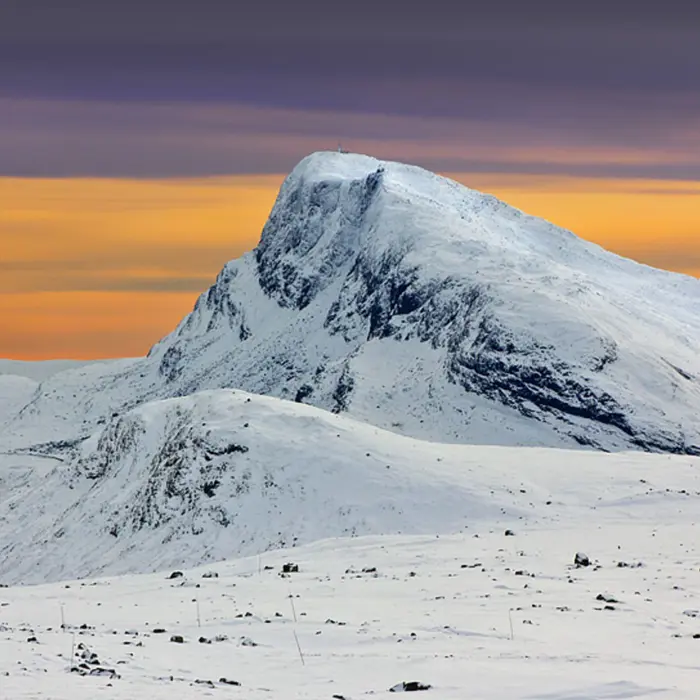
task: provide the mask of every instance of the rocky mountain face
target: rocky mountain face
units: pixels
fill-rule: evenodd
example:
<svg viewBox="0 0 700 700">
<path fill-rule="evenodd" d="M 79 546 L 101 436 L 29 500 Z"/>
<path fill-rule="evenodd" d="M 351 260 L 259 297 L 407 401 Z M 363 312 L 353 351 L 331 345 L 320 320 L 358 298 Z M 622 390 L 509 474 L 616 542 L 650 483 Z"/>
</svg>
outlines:
<svg viewBox="0 0 700 700">
<path fill-rule="evenodd" d="M 335 412 L 345 412 L 380 425 L 435 440 L 532 444 L 577 444 L 604 449 L 638 449 L 697 453 L 700 441 L 690 418 L 700 403 L 700 365 L 695 349 L 700 338 L 700 284 L 696 280 L 655 270 L 611 254 L 537 218 L 530 217 L 495 199 L 419 169 L 350 154 L 316 154 L 303 161 L 285 182 L 254 254 L 228 265 L 182 326 L 151 353 L 166 384 L 183 393 L 205 386 L 229 385 L 310 403 Z"/>
<path fill-rule="evenodd" d="M 143 361 L 65 372 L 46 381 L 15 423 L 19 432 L 52 416 L 55 437 L 70 430 L 57 414 L 75 415 L 73 437 L 84 436 L 99 423 L 147 399 L 186 395 L 204 389 L 233 387 L 313 405 L 401 433 L 434 441 L 512 445 L 581 446 L 604 450 L 636 449 L 700 455 L 700 433 L 695 418 L 700 408 L 700 281 L 647 267 L 612 254 L 538 218 L 530 217 L 492 197 L 415 167 L 344 153 L 317 153 L 303 160 L 285 181 L 255 251 L 229 263 L 176 330 L 157 344 Z"/>
</svg>

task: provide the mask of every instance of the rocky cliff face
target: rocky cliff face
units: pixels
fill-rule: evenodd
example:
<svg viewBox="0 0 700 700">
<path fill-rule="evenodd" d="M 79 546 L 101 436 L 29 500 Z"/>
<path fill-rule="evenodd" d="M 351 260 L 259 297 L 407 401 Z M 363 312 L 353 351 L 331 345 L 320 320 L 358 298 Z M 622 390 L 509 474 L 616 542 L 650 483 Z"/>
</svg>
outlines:
<svg viewBox="0 0 700 700">
<path fill-rule="evenodd" d="M 284 183 L 256 250 L 226 265 L 211 288 L 200 297 L 193 312 L 142 361 L 130 365 L 119 376 L 100 381 L 101 398 L 90 397 L 91 412 L 80 413 L 88 427 L 99 413 L 117 412 L 146 399 L 184 395 L 203 389 L 234 387 L 306 403 L 413 436 L 448 442 L 565 446 L 700 453 L 700 436 L 694 418 L 700 408 L 700 281 L 650 268 L 614 255 L 540 219 L 528 216 L 495 199 L 420 169 L 352 154 L 318 153 L 302 161 Z M 44 394 L 32 409 L 40 412 L 48 399 Z"/>
</svg>

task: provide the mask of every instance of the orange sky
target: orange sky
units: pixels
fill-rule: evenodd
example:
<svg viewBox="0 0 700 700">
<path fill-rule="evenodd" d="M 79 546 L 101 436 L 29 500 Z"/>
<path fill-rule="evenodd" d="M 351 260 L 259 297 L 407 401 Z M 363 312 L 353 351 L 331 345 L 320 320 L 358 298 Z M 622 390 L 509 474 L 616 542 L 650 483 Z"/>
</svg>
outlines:
<svg viewBox="0 0 700 700">
<path fill-rule="evenodd" d="M 33 179 L 0 178 L 0 357 L 27 359 L 131 356 L 143 354 L 190 310 L 198 294 L 207 288 L 224 262 L 255 246 L 283 175 L 200 178 L 188 180 Z M 532 214 L 542 216 L 614 251 L 660 267 L 700 275 L 700 182 L 590 179 L 547 176 L 452 173 L 452 177 L 472 187 L 487 191 Z"/>
</svg>

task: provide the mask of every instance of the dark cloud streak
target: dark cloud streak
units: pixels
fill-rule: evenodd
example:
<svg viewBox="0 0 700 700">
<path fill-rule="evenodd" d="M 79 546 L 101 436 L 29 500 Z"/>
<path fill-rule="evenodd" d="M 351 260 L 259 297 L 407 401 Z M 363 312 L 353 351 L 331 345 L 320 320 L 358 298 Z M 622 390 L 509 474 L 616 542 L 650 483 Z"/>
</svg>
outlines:
<svg viewBox="0 0 700 700">
<path fill-rule="evenodd" d="M 554 2 L 432 0 L 428 2 L 235 2 L 231 0 L 125 0 L 116 2 L 89 0 L 3 0 L 0 4 L 0 97 L 85 102 L 243 105 L 340 114 L 413 116 L 430 120 L 445 118 L 498 125 L 504 134 L 527 126 L 549 131 L 554 144 L 585 143 L 597 147 L 668 142 L 671 134 L 700 129 L 700 7 L 692 3 Z M 163 134 L 154 134 L 146 112 L 117 115 L 125 122 L 105 128 L 118 119 L 83 108 L 84 137 L 69 126 L 32 116 L 29 125 L 12 114 L 0 113 L 0 146 L 5 156 L 0 168 L 18 174 L 188 175 L 239 171 L 240 163 L 254 172 L 287 169 L 302 154 L 293 149 L 274 157 L 263 148 L 212 141 L 225 135 L 222 125 L 208 125 L 210 140 L 190 139 L 191 131 L 176 133 L 180 146 L 166 143 L 180 119 L 177 106 L 163 120 Z M 327 138 L 391 139 L 365 119 L 361 129 L 344 130 L 331 122 L 322 126 L 312 147 L 327 147 Z M 696 173 L 682 162 L 668 171 L 669 178 Z M 445 169 L 459 164 L 444 159 L 420 163 Z M 39 156 L 33 143 L 45 143 L 44 157 Z M 422 139 L 415 129 L 398 137 Z M 630 165 L 619 165 L 620 174 L 630 174 Z M 535 172 L 547 172 L 547 164 L 534 165 Z M 115 140 L 102 143 L 96 133 Z M 282 134 L 282 122 L 270 131 Z"/>
<path fill-rule="evenodd" d="M 302 103 L 316 86 L 399 79 L 440 79 L 469 86 L 476 83 L 509 82 L 558 87 L 566 85 L 584 89 L 616 88 L 634 91 L 653 88 L 664 93 L 700 87 L 700 10 L 687 2 L 677 7 L 668 2 L 656 9 L 637 3 L 577 3 L 487 2 L 375 3 L 266 2 L 244 3 L 208 0 L 132 1 L 111 2 L 79 1 L 4 0 L 0 14 L 0 91 L 45 94 L 47 90 L 59 95 L 162 98 L 259 99 L 272 91 L 289 101 L 284 86 L 290 80 Z"/>
</svg>

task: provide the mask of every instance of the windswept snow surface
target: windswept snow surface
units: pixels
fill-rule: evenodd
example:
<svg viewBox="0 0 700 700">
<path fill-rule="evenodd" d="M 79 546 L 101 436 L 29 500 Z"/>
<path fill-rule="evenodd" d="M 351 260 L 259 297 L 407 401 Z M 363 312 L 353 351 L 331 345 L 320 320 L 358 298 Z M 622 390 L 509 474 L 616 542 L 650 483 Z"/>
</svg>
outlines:
<svg viewBox="0 0 700 700">
<path fill-rule="evenodd" d="M 467 534 L 445 537 L 384 536 L 319 542 L 313 545 L 184 571 L 182 578 L 168 579 L 169 573 L 0 589 L 0 691 L 8 699 L 90 700 L 101 696 L 127 700 L 220 697 L 256 700 L 393 697 L 388 688 L 407 680 L 431 684 L 425 700 L 697 700 L 699 608 L 697 529 L 684 517 L 655 524 L 621 516 L 614 508 L 600 507 L 597 523 L 559 505 L 565 517 L 557 528 L 521 524 L 512 538 L 482 523 Z M 120 677 L 83 676 L 67 671 L 81 663 L 88 669 L 114 670 Z M 573 569 L 573 552 L 584 547 L 594 563 L 590 568 Z M 283 579 L 279 574 L 284 563 L 295 562 L 300 571 Z M 223 677 L 241 684 L 235 687 L 219 682 Z M 173 635 L 182 635 L 183 644 L 170 642 Z M 614 603 L 597 600 L 601 594 Z"/>
<path fill-rule="evenodd" d="M 39 428 L 53 439 L 85 437 L 99 422 L 147 400 L 185 395 L 204 389 L 235 388 L 305 402 L 411 436 L 443 442 L 700 453 L 700 432 L 695 417 L 700 411 L 700 282 L 693 278 L 653 269 L 612 254 L 549 223 L 420 168 L 354 154 L 316 153 L 303 160 L 285 180 L 256 250 L 228 264 L 176 330 L 153 348 L 149 357 L 125 367 L 86 368 L 53 376 L 11 425 L 14 443 L 31 440 Z"/>
</svg>

